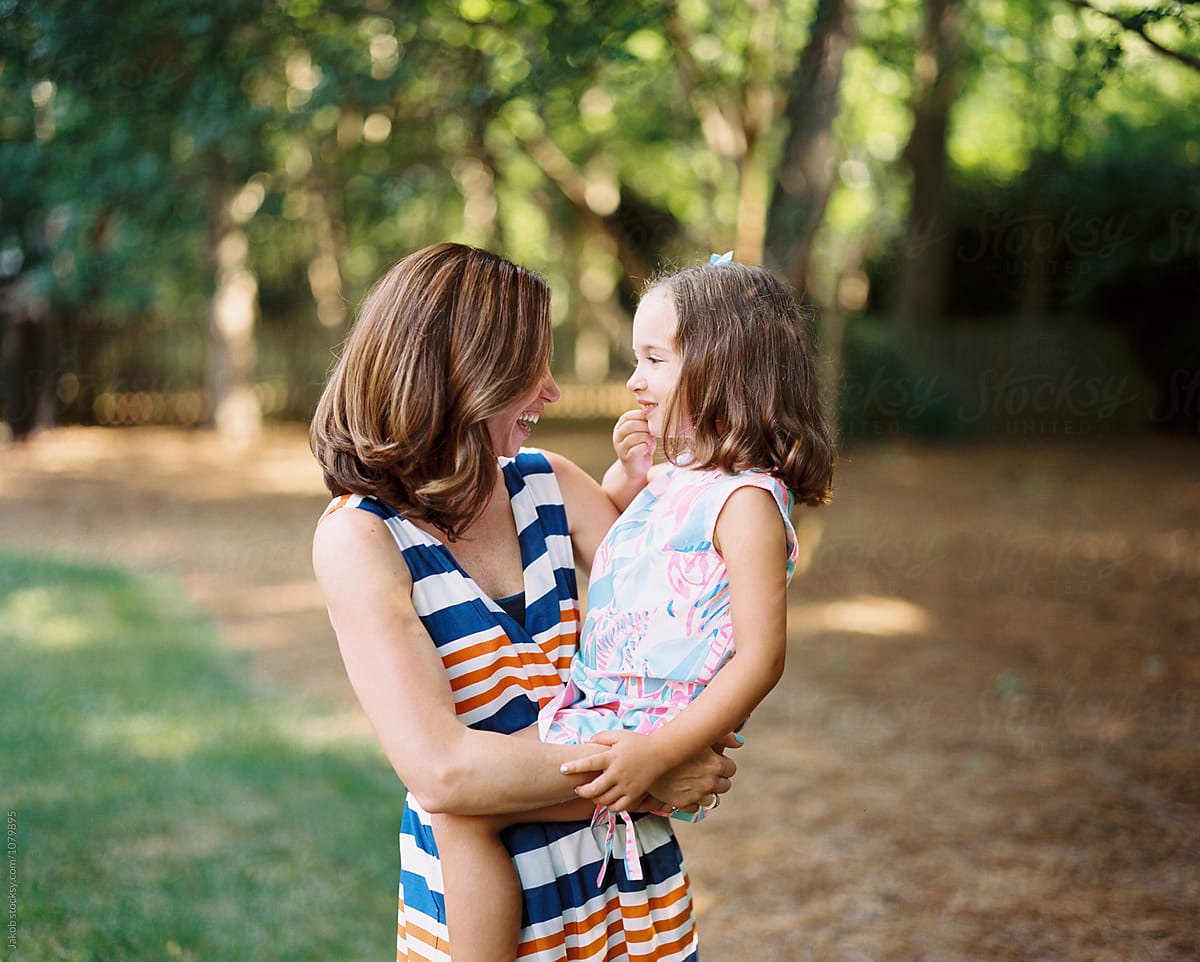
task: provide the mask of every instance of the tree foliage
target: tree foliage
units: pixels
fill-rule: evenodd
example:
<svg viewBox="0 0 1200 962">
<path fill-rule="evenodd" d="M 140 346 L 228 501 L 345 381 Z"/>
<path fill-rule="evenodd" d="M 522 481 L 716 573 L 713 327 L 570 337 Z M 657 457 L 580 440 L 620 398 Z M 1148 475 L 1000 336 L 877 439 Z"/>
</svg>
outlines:
<svg viewBox="0 0 1200 962">
<path fill-rule="evenodd" d="M 454 3 L 290 0 L 75 0 L 0 0 L 0 310 L 3 314 L 7 420 L 22 430 L 50 416 L 96 419 L 117 396 L 152 393 L 160 416 L 203 420 L 239 381 L 268 412 L 303 417 L 363 290 L 397 256 L 433 240 L 458 239 L 499 250 L 545 274 L 555 289 L 556 366 L 567 379 L 605 381 L 621 363 L 630 307 L 640 285 L 656 268 L 735 247 L 743 260 L 768 259 L 820 309 L 827 352 L 838 353 L 862 312 L 917 318 L 921 330 L 966 323 L 1118 323 L 1153 374 L 1165 383 L 1193 352 L 1200 203 L 1193 171 L 1200 159 L 1199 3 L 1164 0 L 1141 6 L 1109 0 L 672 0 L 623 0 L 600 8 L 556 0 L 458 0 Z M 250 340 L 213 347 L 240 323 Z M 937 33 L 949 10 L 954 36 Z M 220 310 L 238 302 L 233 323 Z M 919 279 L 933 287 L 914 300 Z"/>
</svg>

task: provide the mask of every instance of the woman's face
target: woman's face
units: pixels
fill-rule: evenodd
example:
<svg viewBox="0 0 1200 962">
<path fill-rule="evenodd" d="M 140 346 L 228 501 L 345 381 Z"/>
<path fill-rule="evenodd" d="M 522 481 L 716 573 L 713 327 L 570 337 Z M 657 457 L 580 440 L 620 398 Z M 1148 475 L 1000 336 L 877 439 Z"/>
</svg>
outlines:
<svg viewBox="0 0 1200 962">
<path fill-rule="evenodd" d="M 652 291 L 643 298 L 636 311 L 633 322 L 633 348 L 636 364 L 634 371 L 627 383 L 627 387 L 635 396 L 645 415 L 652 435 L 657 438 L 663 438 L 665 405 L 675 389 L 680 377 L 682 364 L 675 339 L 677 319 L 670 291 L 666 286 Z"/>
<path fill-rule="evenodd" d="M 504 410 L 487 419 L 486 423 L 496 455 L 502 457 L 515 457 L 532 432 L 545 406 L 559 400 L 560 391 L 551 374 L 547 365 L 535 388 Z"/>
</svg>

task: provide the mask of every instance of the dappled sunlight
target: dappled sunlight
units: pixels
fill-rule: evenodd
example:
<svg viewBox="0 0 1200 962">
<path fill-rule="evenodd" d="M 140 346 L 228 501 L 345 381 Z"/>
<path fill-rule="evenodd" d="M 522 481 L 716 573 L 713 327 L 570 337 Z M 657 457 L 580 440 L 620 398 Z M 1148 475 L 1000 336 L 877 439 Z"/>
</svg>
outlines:
<svg viewBox="0 0 1200 962">
<path fill-rule="evenodd" d="M 94 643 L 97 639 L 97 628 L 102 613 L 98 611 L 88 612 L 86 617 L 75 607 L 65 604 L 67 591 L 44 586 L 34 586 L 10 592 L 0 607 L 0 617 L 4 624 L 3 632 L 27 641 L 42 649 L 63 650 L 77 649 Z"/>
<path fill-rule="evenodd" d="M 94 749 L 102 751 L 120 750 L 141 758 L 151 760 L 176 760 L 190 757 L 207 746 L 218 734 L 217 727 L 210 725 L 201 725 L 197 720 L 176 715 L 139 713 L 126 715 L 99 715 L 86 719 L 82 725 L 83 735 Z"/>
<path fill-rule="evenodd" d="M 331 745 L 346 746 L 357 745 L 372 755 L 381 755 L 383 751 L 379 747 L 369 722 L 363 712 L 357 709 L 348 710 L 322 715 L 308 715 L 296 720 L 288 735 L 303 749 L 312 752 L 324 750 Z"/>
<path fill-rule="evenodd" d="M 820 603 L 791 604 L 788 610 L 789 627 L 803 632 L 832 631 L 884 636 L 912 635 L 927 632 L 933 622 L 926 608 L 898 598 L 870 595 L 857 595 L 852 597 Z"/>
<path fill-rule="evenodd" d="M 324 613 L 326 609 L 315 580 L 310 578 L 283 583 L 252 585 L 238 589 L 230 589 L 227 582 L 214 576 L 195 576 L 185 579 L 189 591 L 201 604 L 213 600 L 218 592 L 223 593 L 223 605 L 227 612 L 239 617 L 261 618 L 302 613 Z"/>
<path fill-rule="evenodd" d="M 25 493 L 19 482 L 53 485 L 59 482 L 100 479 L 121 484 L 129 498 L 148 491 L 163 494 L 175 501 L 212 501 L 252 495 L 324 495 L 321 472 L 307 447 L 302 427 L 267 425 L 252 449 L 243 449 L 210 430 L 185 430 L 158 427 L 114 428 L 65 427 L 40 434 L 22 444 L 8 444 L 0 453 L 0 495 L 17 497 Z"/>
</svg>

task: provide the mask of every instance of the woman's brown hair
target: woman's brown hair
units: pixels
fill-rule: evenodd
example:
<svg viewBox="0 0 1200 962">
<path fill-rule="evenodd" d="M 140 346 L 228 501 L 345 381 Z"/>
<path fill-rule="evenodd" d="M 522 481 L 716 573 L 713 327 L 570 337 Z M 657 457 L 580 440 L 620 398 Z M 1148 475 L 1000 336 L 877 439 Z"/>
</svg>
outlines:
<svg viewBox="0 0 1200 962">
<path fill-rule="evenodd" d="M 463 245 L 442 243 L 412 253 L 392 267 L 369 292 L 317 406 L 310 429 L 310 443 L 331 494 L 368 494 L 395 505 L 411 518 L 430 522 L 453 539 L 461 534 L 484 507 L 496 481 L 496 457 L 485 421 L 531 391 L 545 372 L 551 349 L 548 287 L 541 277 L 496 255 Z"/>
<path fill-rule="evenodd" d="M 693 267 L 654 279 L 642 296 L 660 288 L 668 291 L 677 317 L 675 339 L 681 360 L 680 379 L 665 409 L 665 451 L 672 462 L 686 449 L 694 467 L 734 471 L 760 467 L 779 478 L 802 504 L 823 504 L 829 501 L 835 458 L 834 434 L 821 405 L 808 318 L 786 286 L 766 269 L 734 263 Z"/>
</svg>

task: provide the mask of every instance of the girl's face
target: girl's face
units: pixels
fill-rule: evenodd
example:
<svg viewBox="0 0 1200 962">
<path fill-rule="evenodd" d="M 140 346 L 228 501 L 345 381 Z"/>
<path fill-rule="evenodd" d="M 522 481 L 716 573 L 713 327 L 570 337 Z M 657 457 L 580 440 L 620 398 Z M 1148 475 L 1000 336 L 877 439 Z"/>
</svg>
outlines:
<svg viewBox="0 0 1200 962">
<path fill-rule="evenodd" d="M 547 365 L 537 385 L 523 397 L 518 399 L 509 407 L 487 419 L 486 423 L 492 442 L 495 454 L 500 457 L 515 457 L 532 432 L 545 406 L 558 400 L 560 396 L 560 391 L 551 374 Z"/>
<path fill-rule="evenodd" d="M 675 340 L 677 317 L 669 288 L 664 286 L 653 290 L 642 299 L 636 311 L 633 322 L 633 348 L 636 364 L 634 371 L 627 383 L 627 388 L 633 393 L 647 420 L 652 437 L 662 438 L 664 429 L 663 421 L 665 406 L 678 384 L 683 364 Z"/>
</svg>

